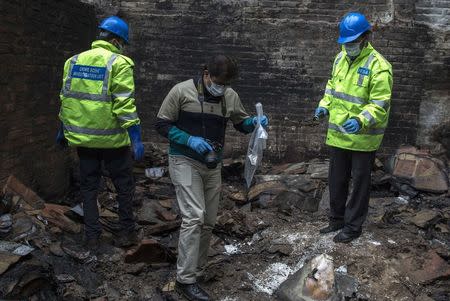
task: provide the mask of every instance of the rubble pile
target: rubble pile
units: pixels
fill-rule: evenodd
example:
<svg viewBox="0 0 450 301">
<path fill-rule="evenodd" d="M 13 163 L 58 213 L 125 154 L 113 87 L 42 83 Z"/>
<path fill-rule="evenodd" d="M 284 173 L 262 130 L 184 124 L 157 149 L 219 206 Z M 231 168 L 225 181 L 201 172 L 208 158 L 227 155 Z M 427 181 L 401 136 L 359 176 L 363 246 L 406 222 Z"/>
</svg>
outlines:
<svg viewBox="0 0 450 301">
<path fill-rule="evenodd" d="M 244 160 L 226 159 L 223 165 L 223 195 L 209 254 L 210 259 L 203 286 L 218 300 L 394 300 L 448 300 L 450 296 L 450 200 L 448 192 L 448 170 L 445 162 L 422 150 L 404 146 L 385 165 L 378 159 L 374 167 L 369 214 L 362 236 L 348 245 L 336 245 L 332 240 L 333 233 L 320 236 L 317 231 L 327 223 L 328 201 L 328 160 L 317 160 L 277 165 L 265 164 L 255 176 L 253 185 L 247 190 L 243 176 Z M 98 197 L 100 220 L 104 229 L 99 254 L 91 254 L 83 248 L 83 213 L 79 198 L 74 197 L 57 203 L 48 203 L 12 176 L 4 187 L 0 203 L 0 297 L 5 299 L 66 300 L 182 300 L 173 290 L 175 277 L 178 235 L 181 220 L 173 187 L 168 174 L 167 155 L 158 144 L 148 144 L 144 162 L 135 166 L 136 188 L 134 208 L 141 239 L 140 245 L 127 249 L 114 248 L 111 241 L 118 230 L 118 220 L 115 188 L 107 176 Z"/>
</svg>

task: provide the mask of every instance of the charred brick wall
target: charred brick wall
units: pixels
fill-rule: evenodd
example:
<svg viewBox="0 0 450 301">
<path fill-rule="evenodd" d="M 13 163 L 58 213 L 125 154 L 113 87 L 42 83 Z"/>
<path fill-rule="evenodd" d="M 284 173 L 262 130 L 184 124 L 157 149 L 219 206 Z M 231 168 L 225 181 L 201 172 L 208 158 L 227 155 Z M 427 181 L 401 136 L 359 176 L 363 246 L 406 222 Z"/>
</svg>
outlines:
<svg viewBox="0 0 450 301">
<path fill-rule="evenodd" d="M 55 148 L 54 141 L 58 124 L 57 117 L 59 106 L 59 91 L 61 87 L 62 66 L 68 57 L 87 48 L 95 35 L 96 17 L 93 7 L 75 0 L 54 1 L 50 0 L 1 0 L 0 5 L 0 60 L 1 64 L 0 81 L 0 140 L 0 183 L 4 183 L 9 175 L 13 174 L 44 197 L 51 198 L 63 193 L 69 185 L 71 153 L 67 151 L 63 152 Z"/>
<path fill-rule="evenodd" d="M 310 121 L 315 107 L 323 94 L 326 81 L 330 73 L 331 63 L 339 48 L 336 42 L 338 21 L 348 11 L 358 11 L 366 14 L 375 26 L 373 44 L 394 66 L 394 87 L 390 122 L 380 154 L 388 154 L 401 144 L 429 144 L 429 132 L 449 118 L 449 44 L 448 34 L 450 1 L 380 0 L 346 1 L 322 0 L 313 1 L 211 0 L 167 0 L 149 1 L 85 0 L 97 5 L 99 16 L 116 13 L 130 22 L 132 45 L 126 50 L 136 63 L 137 104 L 143 121 L 145 140 L 161 141 L 152 126 L 159 107 L 165 95 L 175 83 L 199 75 L 201 64 L 211 55 L 223 52 L 235 56 L 240 64 L 240 77 L 235 86 L 245 106 L 250 113 L 254 113 L 254 104 L 259 101 L 263 103 L 265 111 L 271 119 L 268 156 L 277 160 L 299 160 L 305 157 L 326 155 L 325 139 L 326 125 L 314 126 Z M 248 137 L 231 133 L 235 130 L 229 127 L 228 148 L 235 153 L 245 153 Z"/>
</svg>

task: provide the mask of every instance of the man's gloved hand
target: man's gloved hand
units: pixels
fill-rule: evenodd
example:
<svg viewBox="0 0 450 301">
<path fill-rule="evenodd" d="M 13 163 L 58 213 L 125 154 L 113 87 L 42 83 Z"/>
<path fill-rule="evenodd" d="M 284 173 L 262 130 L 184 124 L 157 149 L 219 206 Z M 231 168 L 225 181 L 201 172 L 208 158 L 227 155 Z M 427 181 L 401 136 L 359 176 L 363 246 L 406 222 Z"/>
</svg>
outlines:
<svg viewBox="0 0 450 301">
<path fill-rule="evenodd" d="M 317 119 L 319 119 L 329 114 L 329 113 L 327 109 L 323 107 L 317 107 L 315 111 L 314 117 Z"/>
<path fill-rule="evenodd" d="M 201 154 L 203 154 L 208 151 L 212 151 L 212 147 L 211 146 L 204 138 L 195 136 L 190 136 L 188 140 L 187 144 L 190 148 L 194 150 L 198 153 Z"/>
<path fill-rule="evenodd" d="M 352 118 L 350 119 L 349 119 L 343 124 L 343 128 L 349 133 L 351 134 L 355 133 L 359 131 L 361 127 L 359 123 L 356 119 Z"/>
<path fill-rule="evenodd" d="M 136 161 L 141 161 L 144 157 L 144 145 L 142 144 L 141 135 L 141 129 L 140 125 L 134 125 L 128 128 L 127 127 L 128 134 L 130 138 L 132 144 L 133 156 Z"/>
<path fill-rule="evenodd" d="M 265 115 L 263 115 L 260 119 L 260 123 L 265 129 L 268 125 L 269 121 L 267 116 Z M 252 121 L 254 126 L 256 126 L 258 117 L 256 116 L 254 117 L 253 117 Z"/>
<path fill-rule="evenodd" d="M 68 146 L 68 142 L 64 135 L 63 125 L 61 122 L 61 125 L 58 130 L 56 138 L 56 144 L 59 146 L 63 149 L 64 149 Z"/>
</svg>

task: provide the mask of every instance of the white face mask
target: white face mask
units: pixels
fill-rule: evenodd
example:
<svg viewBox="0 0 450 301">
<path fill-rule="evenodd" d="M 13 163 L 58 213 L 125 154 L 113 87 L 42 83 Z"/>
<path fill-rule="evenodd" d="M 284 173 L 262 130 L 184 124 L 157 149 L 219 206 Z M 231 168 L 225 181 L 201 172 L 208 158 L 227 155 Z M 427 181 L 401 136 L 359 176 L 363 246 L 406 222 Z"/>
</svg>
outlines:
<svg viewBox="0 0 450 301">
<path fill-rule="evenodd" d="M 348 44 L 344 44 L 344 46 L 348 56 L 354 58 L 355 58 L 359 55 L 361 51 L 360 47 L 360 43 L 352 43 Z"/>
<path fill-rule="evenodd" d="M 210 94 L 216 97 L 223 96 L 226 89 L 226 86 L 222 85 L 215 84 L 215 83 L 211 81 L 211 85 L 210 86 L 206 85 L 206 88 Z"/>
</svg>

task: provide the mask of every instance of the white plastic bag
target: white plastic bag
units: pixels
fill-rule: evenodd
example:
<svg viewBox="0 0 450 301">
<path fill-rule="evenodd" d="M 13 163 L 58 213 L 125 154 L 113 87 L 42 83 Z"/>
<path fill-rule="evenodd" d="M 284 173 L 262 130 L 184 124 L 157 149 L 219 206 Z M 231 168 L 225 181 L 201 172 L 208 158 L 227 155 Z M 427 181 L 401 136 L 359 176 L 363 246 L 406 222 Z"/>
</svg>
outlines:
<svg viewBox="0 0 450 301">
<path fill-rule="evenodd" d="M 263 111 L 261 102 L 256 104 L 257 119 L 257 123 L 253 132 L 249 143 L 248 150 L 245 163 L 244 176 L 248 187 L 250 187 L 254 174 L 256 170 L 262 161 L 263 151 L 266 147 L 266 140 L 268 139 L 268 135 L 266 131 L 260 123 L 260 120 L 263 115 Z"/>
</svg>

